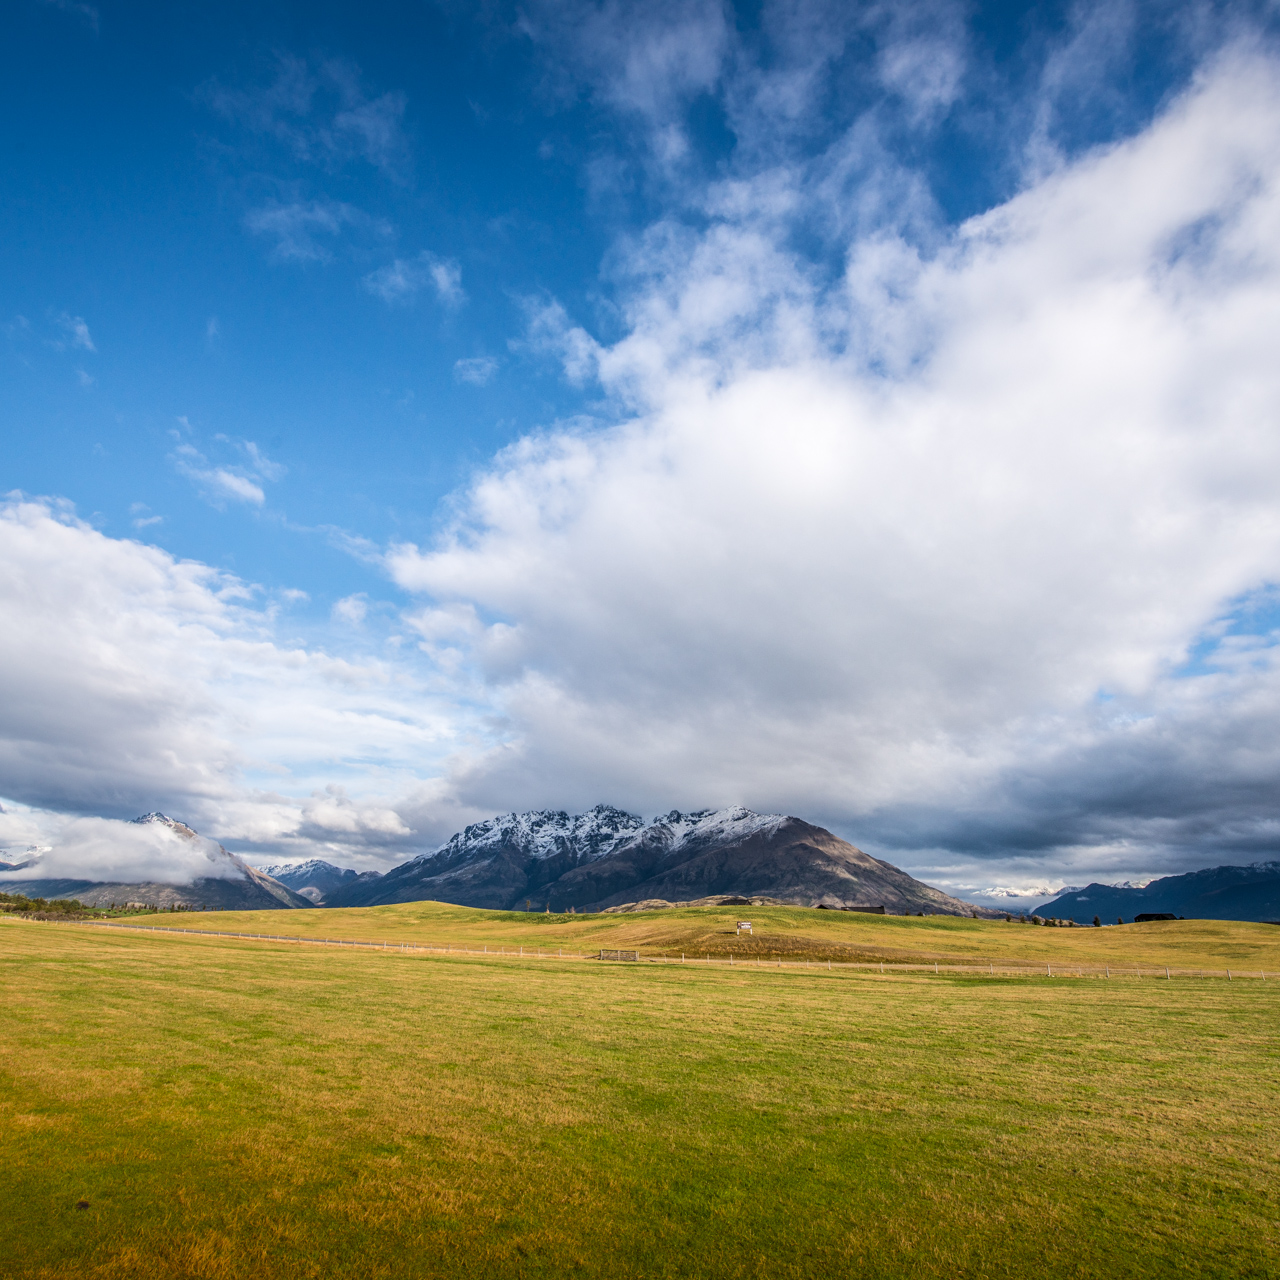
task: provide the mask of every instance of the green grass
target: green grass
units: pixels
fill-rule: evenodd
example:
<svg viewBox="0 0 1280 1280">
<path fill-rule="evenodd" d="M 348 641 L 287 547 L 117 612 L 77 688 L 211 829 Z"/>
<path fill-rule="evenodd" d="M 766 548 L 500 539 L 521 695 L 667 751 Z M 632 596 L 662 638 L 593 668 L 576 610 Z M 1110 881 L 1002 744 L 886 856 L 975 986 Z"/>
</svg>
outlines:
<svg viewBox="0 0 1280 1280">
<path fill-rule="evenodd" d="M 520 961 L 335 950 L 0 920 L 3 1149 L 0 1153 L 0 1272 L 12 1277 L 791 1276 L 1276 1276 L 1280 1242 L 1279 983 L 998 979 Z M 1066 944 L 1085 932 L 1006 927 Z"/>
</svg>

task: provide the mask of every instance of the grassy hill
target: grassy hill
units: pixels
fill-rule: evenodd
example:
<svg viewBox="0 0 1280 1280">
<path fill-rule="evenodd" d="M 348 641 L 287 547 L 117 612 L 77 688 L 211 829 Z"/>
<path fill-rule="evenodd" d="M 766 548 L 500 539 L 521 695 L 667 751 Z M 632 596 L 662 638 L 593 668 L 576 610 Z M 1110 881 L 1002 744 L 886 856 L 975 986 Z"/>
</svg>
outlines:
<svg viewBox="0 0 1280 1280">
<path fill-rule="evenodd" d="M 492 911 L 428 902 L 366 908 L 204 913 L 182 918 L 182 926 L 307 937 L 480 948 L 484 946 L 594 952 L 602 948 L 631 948 L 651 956 L 780 957 L 787 959 L 985 962 L 1163 966 L 1221 971 L 1228 967 L 1280 973 L 1280 928 L 1271 925 L 1216 921 L 1173 921 L 1109 927 L 1065 929 L 946 916 L 898 917 L 786 907 L 737 907 L 674 909 L 634 914 L 565 915 Z M 744 917 L 753 921 L 754 934 L 737 936 L 734 923 Z"/>
</svg>

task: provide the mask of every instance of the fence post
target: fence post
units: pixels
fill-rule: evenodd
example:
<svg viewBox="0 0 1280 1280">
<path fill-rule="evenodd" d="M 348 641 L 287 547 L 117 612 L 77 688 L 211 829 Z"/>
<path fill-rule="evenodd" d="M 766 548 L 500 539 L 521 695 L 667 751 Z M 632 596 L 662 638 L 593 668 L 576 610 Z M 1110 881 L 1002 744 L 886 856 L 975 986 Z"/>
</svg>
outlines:
<svg viewBox="0 0 1280 1280">
<path fill-rule="evenodd" d="M 1228 980 L 1232 982 L 1232 977 L 1230 969 L 1228 969 L 1227 972 Z"/>
<path fill-rule="evenodd" d="M 1169 968 L 1170 967 L 1166 966 L 1166 979 L 1169 980 L 1170 978 L 1170 973 Z"/>
</svg>

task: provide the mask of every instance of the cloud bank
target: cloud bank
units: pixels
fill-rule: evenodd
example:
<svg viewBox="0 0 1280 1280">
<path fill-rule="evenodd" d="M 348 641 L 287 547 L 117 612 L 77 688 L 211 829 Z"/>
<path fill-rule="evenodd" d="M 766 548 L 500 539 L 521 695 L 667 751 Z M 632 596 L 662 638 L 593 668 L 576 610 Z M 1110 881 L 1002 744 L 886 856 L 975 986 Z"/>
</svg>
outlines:
<svg viewBox="0 0 1280 1280">
<path fill-rule="evenodd" d="M 472 727 L 411 665 L 373 656 L 336 657 L 317 644 L 281 643 L 275 634 L 280 604 L 230 575 L 128 540 L 109 538 L 55 504 L 12 496 L 0 506 L 0 597 L 7 603 L 0 638 L 0 791 L 7 807 L 44 813 L 29 836 L 6 834 L 13 846 L 52 845 L 62 820 L 80 816 L 127 819 L 158 808 L 234 849 L 332 856 L 360 865 L 386 865 L 420 843 L 449 836 L 456 808 L 431 779 Z M 392 813 L 384 796 L 390 794 L 405 818 Z"/>
<path fill-rule="evenodd" d="M 0 848 L 6 849 L 8 862 L 23 864 L 19 870 L 0 873 L 0 882 L 34 879 L 82 879 L 101 882 L 153 882 L 187 885 L 200 878 L 239 879 L 244 874 L 222 853 L 217 842 L 198 835 L 194 840 L 158 823 L 141 824 L 94 817 L 72 818 L 25 808 L 0 810 Z"/>
</svg>

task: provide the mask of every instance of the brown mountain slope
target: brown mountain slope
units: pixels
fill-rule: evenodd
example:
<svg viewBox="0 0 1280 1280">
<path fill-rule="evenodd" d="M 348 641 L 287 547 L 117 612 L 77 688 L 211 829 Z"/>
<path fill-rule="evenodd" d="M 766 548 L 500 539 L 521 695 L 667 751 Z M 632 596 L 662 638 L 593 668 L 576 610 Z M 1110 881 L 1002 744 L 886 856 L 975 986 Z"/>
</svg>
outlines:
<svg viewBox="0 0 1280 1280">
<path fill-rule="evenodd" d="M 715 895 L 765 896 L 796 905 L 883 906 L 890 913 L 989 914 L 918 881 L 892 864 L 878 860 L 829 832 L 796 818 L 788 818 L 736 841 L 700 849 L 685 842 L 673 849 L 664 848 L 661 839 L 636 841 L 605 858 L 570 871 L 553 885 L 552 910 L 562 898 L 579 909 L 596 910 L 643 899 L 686 900 Z"/>
</svg>

